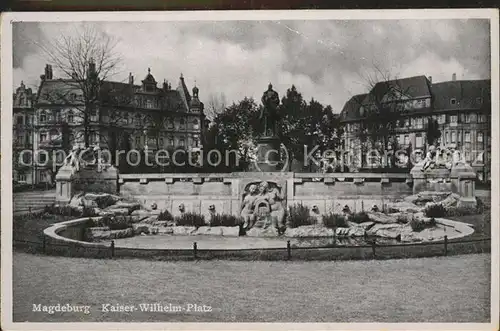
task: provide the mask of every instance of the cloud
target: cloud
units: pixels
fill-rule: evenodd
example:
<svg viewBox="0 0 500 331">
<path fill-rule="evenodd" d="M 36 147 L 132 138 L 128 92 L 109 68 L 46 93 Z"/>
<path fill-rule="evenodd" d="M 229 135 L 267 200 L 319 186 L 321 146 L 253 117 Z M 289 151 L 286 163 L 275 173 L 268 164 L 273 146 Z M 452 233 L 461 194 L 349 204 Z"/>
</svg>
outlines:
<svg viewBox="0 0 500 331">
<path fill-rule="evenodd" d="M 335 111 L 340 111 L 343 105 L 352 95 L 366 92 L 367 85 L 363 78 L 377 66 L 395 77 L 422 75 L 432 76 L 434 82 L 449 80 L 454 72 L 458 78 L 469 79 L 490 78 L 490 29 L 488 20 L 338 20 L 334 21 L 217 21 L 195 22 L 120 22 L 90 23 L 118 41 L 116 50 L 124 57 L 120 70 L 114 78 L 119 81 L 126 81 L 128 72 L 132 72 L 138 82 L 146 76 L 148 66 L 159 83 L 166 79 L 176 86 L 181 71 L 191 89 L 195 81 L 200 90 L 200 99 L 223 92 L 229 101 L 237 101 L 246 96 L 258 99 L 271 81 L 281 97 L 293 83 L 307 100 L 313 98 L 325 104 L 330 104 Z M 14 49 L 15 66 L 14 81 L 17 86 L 22 79 L 31 86 L 37 85 L 46 60 L 37 47 L 26 47 L 18 40 L 49 40 L 74 28 L 76 24 L 62 23 L 15 23 L 20 26 L 14 29 L 14 40 L 18 42 Z"/>
</svg>

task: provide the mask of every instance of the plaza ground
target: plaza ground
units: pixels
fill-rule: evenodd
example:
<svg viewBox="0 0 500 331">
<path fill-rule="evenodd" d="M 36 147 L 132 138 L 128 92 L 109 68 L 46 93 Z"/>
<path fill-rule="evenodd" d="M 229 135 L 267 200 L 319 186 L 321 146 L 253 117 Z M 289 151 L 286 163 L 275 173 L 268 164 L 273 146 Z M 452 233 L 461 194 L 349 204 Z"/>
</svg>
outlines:
<svg viewBox="0 0 500 331">
<path fill-rule="evenodd" d="M 204 261 L 192 262 L 166 262 L 129 259 L 117 260 L 101 260 L 44 256 L 14 252 L 13 287 L 14 322 L 95 322 L 99 321 L 172 322 L 488 322 L 490 314 L 490 254 L 413 259 L 377 261 L 317 262 Z M 130 313 L 104 313 L 99 309 L 104 303 L 131 305 L 146 303 L 210 305 L 213 312 L 152 313 L 137 311 Z M 92 306 L 91 314 L 59 313 L 52 315 L 33 311 L 33 304 L 82 304 Z"/>
</svg>

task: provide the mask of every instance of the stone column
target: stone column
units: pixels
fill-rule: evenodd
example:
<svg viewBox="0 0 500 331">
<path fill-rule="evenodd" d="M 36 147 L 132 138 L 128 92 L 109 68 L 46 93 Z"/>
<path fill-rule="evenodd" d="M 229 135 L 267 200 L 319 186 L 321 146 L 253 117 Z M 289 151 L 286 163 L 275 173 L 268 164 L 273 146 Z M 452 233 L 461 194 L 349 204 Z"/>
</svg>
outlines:
<svg viewBox="0 0 500 331">
<path fill-rule="evenodd" d="M 475 186 L 476 174 L 470 165 L 464 163 L 460 163 L 452 168 L 450 176 L 455 193 L 460 194 L 460 199 L 458 205 L 460 207 L 476 207 Z"/>
<path fill-rule="evenodd" d="M 279 171 L 280 155 L 280 140 L 276 137 L 262 137 L 258 139 L 257 154 L 257 159 L 256 161 L 258 169 L 262 172 L 272 172 Z"/>
<path fill-rule="evenodd" d="M 62 166 L 59 170 L 56 176 L 56 203 L 61 204 L 68 204 L 73 196 L 73 181 L 75 176 L 71 167 L 67 166 Z"/>
<path fill-rule="evenodd" d="M 413 194 L 416 194 L 420 192 L 425 191 L 427 186 L 427 180 L 425 174 L 422 170 L 422 166 L 417 164 L 411 169 L 410 173 L 413 179 Z"/>
</svg>

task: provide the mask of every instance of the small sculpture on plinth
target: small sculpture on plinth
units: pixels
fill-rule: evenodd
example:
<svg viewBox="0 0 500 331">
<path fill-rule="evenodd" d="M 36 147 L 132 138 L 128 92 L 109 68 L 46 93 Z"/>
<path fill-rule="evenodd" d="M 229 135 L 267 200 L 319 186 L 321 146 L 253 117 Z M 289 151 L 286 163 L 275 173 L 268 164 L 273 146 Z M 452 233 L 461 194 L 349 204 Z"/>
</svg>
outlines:
<svg viewBox="0 0 500 331">
<path fill-rule="evenodd" d="M 277 132 L 278 112 L 279 100 L 279 96 L 277 92 L 272 89 L 272 85 L 271 82 L 268 86 L 268 90 L 264 92 L 261 99 L 263 106 L 261 115 L 262 125 L 261 132 L 264 137 L 272 137 L 276 136 Z"/>
</svg>

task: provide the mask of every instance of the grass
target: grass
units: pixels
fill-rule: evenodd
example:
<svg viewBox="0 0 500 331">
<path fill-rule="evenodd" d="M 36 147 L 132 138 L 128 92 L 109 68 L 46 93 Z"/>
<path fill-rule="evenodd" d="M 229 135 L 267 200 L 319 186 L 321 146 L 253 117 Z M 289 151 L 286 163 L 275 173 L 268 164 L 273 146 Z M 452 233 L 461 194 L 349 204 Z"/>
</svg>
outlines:
<svg viewBox="0 0 500 331">
<path fill-rule="evenodd" d="M 490 317 L 490 255 L 486 254 L 404 260 L 331 262 L 249 262 L 227 261 L 169 262 L 134 260 L 98 260 L 42 256 L 13 252 L 13 321 L 46 322 L 311 322 L 487 322 Z M 131 313 L 105 313 L 99 310 L 102 303 L 118 303 L 131 305 L 154 303 L 211 305 L 212 313 L 150 313 L 138 311 Z M 55 304 L 60 303 L 91 305 L 91 315 L 67 313 L 50 315 L 32 312 L 33 303 Z"/>
</svg>

